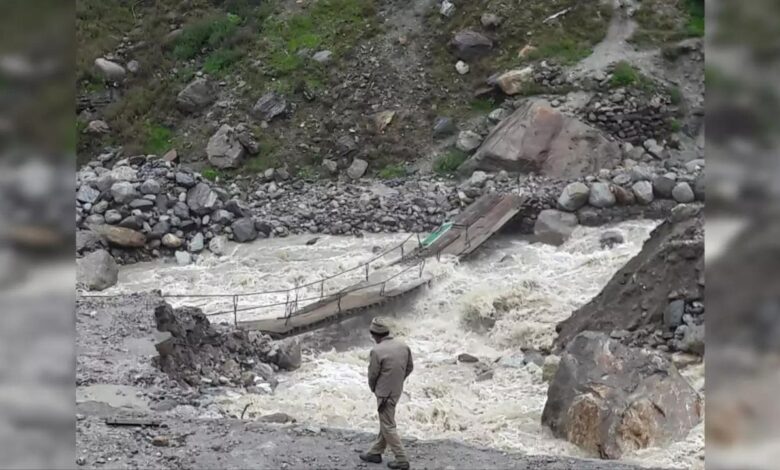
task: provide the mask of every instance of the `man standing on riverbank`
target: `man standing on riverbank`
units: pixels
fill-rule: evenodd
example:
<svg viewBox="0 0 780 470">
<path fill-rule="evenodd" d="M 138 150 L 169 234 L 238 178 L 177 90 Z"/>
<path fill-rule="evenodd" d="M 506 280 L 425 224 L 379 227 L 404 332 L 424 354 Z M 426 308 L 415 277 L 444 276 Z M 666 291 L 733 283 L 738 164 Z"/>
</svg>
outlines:
<svg viewBox="0 0 780 470">
<path fill-rule="evenodd" d="M 376 395 L 380 428 L 379 435 L 368 453 L 360 454 L 360 460 L 373 463 L 381 463 L 384 450 L 389 446 L 395 457 L 395 461 L 388 462 L 388 467 L 392 469 L 409 469 L 410 465 L 396 428 L 395 417 L 395 410 L 402 393 L 404 381 L 411 373 L 413 369 L 413 363 L 411 351 L 404 343 L 390 336 L 389 329 L 383 321 L 378 318 L 374 318 L 369 329 L 372 337 L 377 344 L 371 351 L 368 372 L 368 381 L 371 391 Z"/>
</svg>

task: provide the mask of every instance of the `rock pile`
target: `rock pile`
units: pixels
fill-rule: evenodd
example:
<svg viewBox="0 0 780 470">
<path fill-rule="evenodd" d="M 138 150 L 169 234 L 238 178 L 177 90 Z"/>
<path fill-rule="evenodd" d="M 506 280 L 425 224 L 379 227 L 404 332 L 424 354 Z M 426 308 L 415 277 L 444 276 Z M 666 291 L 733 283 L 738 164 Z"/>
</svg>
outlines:
<svg viewBox="0 0 780 470">
<path fill-rule="evenodd" d="M 669 135 L 672 130 L 670 126 L 672 118 L 677 114 L 678 110 L 673 104 L 670 96 L 665 93 L 659 92 L 648 93 L 638 88 L 619 88 L 613 91 L 596 93 L 581 111 L 581 115 L 591 124 L 624 141 L 639 145 L 649 139 L 661 140 Z"/>
<path fill-rule="evenodd" d="M 652 348 L 668 352 L 682 351 L 701 355 L 704 349 L 704 242 L 703 217 L 700 206 L 678 206 L 673 211 L 670 219 L 655 229 L 639 254 L 614 275 L 600 294 L 557 326 L 558 334 L 555 344 L 560 351 L 580 332 L 589 330 L 607 333 L 625 344 Z"/>
<path fill-rule="evenodd" d="M 270 394 L 277 383 L 274 374 L 275 370 L 282 369 L 292 370 L 300 366 L 300 346 L 296 343 L 279 343 L 258 332 L 250 332 L 212 325 L 199 308 L 185 307 L 174 309 L 167 303 L 162 303 L 154 309 L 157 330 L 163 333 L 161 340 L 156 346 L 159 356 L 155 358 L 155 365 L 175 380 L 197 387 L 214 385 L 243 386 L 255 391 L 260 390 Z"/>
</svg>

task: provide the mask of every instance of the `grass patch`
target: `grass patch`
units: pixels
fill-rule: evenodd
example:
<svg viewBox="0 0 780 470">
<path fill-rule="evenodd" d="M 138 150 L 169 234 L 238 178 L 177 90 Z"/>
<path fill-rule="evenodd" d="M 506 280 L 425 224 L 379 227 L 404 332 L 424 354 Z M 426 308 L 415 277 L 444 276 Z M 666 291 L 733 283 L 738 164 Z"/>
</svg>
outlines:
<svg viewBox="0 0 780 470">
<path fill-rule="evenodd" d="M 204 71 L 212 75 L 218 75 L 228 69 L 232 65 L 244 57 L 244 52 L 238 49 L 228 49 L 222 48 L 213 52 L 206 60 L 203 66 Z"/>
<path fill-rule="evenodd" d="M 393 179 L 402 177 L 406 175 L 405 167 L 401 164 L 389 164 L 384 167 L 378 172 L 378 177 L 382 179 Z"/>
<path fill-rule="evenodd" d="M 620 61 L 614 68 L 611 80 L 611 84 L 616 87 L 636 85 L 640 78 L 639 72 L 630 64 L 624 61 Z"/>
<path fill-rule="evenodd" d="M 176 59 L 183 60 L 187 60 L 192 59 L 199 55 L 204 48 L 216 49 L 222 45 L 237 32 L 242 20 L 239 16 L 229 13 L 223 16 L 212 16 L 198 21 L 186 27 L 181 34 L 176 40 L 173 55 Z"/>
<path fill-rule="evenodd" d="M 662 46 L 693 37 L 703 37 L 705 33 L 705 11 L 704 0 L 644 0 L 635 15 L 638 27 L 630 41 L 636 44 L 647 47 L 654 46 Z"/>
<path fill-rule="evenodd" d="M 277 77 L 285 77 L 302 71 L 311 74 L 320 71 L 321 67 L 301 54 L 304 50 L 313 51 L 320 49 L 330 49 L 336 56 L 354 45 L 358 39 L 375 28 L 374 19 L 375 9 L 373 0 L 320 0 L 304 8 L 302 12 L 287 18 L 272 16 L 265 20 L 261 26 L 262 38 L 261 52 L 269 73 Z"/>
<path fill-rule="evenodd" d="M 155 124 L 148 124 L 145 142 L 143 149 L 148 154 L 162 155 L 173 147 L 173 132 L 169 129 L 163 126 Z"/>
<path fill-rule="evenodd" d="M 470 109 L 477 112 L 484 113 L 490 112 L 498 106 L 494 99 L 490 98 L 474 98 L 470 103 Z"/>
<path fill-rule="evenodd" d="M 683 103 L 683 94 L 680 88 L 675 86 L 668 89 L 670 100 L 673 105 L 678 106 Z"/>
<path fill-rule="evenodd" d="M 468 154 L 457 149 L 450 149 L 447 153 L 439 157 L 434 163 L 433 168 L 436 173 L 443 175 L 448 175 L 454 173 L 468 158 Z"/>
<path fill-rule="evenodd" d="M 207 168 L 205 169 L 204 169 L 200 172 L 202 177 L 210 181 L 214 182 L 218 178 L 222 176 L 222 175 L 218 170 L 211 168 Z"/>
<path fill-rule="evenodd" d="M 552 38 L 538 46 L 536 50 L 527 55 L 526 60 L 531 61 L 550 58 L 554 58 L 559 62 L 566 65 L 575 63 L 589 56 L 592 52 L 592 46 L 587 42 L 579 41 L 571 38 L 564 37 L 560 38 Z"/>
<path fill-rule="evenodd" d="M 668 123 L 669 128 L 671 132 L 675 133 L 681 131 L 683 126 L 681 122 L 679 120 L 675 119 L 670 119 Z"/>
</svg>

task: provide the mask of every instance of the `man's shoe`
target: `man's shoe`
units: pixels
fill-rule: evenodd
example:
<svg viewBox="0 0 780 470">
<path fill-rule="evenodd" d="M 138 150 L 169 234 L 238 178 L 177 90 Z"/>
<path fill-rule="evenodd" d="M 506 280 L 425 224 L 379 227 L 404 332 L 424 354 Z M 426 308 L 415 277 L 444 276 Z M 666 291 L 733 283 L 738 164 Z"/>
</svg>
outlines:
<svg viewBox="0 0 780 470">
<path fill-rule="evenodd" d="M 359 453 L 359 458 L 363 461 L 371 463 L 381 463 L 382 461 L 382 456 L 379 454 L 375 454 L 361 453 L 360 455 Z"/>
<path fill-rule="evenodd" d="M 411 465 L 407 462 L 403 462 L 391 461 L 387 464 L 388 468 L 392 469 L 409 470 Z"/>
</svg>

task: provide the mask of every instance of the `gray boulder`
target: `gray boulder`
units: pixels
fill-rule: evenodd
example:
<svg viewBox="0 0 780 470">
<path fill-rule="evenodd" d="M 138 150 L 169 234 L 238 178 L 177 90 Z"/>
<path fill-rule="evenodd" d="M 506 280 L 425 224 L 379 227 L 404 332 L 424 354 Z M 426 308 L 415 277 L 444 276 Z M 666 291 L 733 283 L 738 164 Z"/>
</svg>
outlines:
<svg viewBox="0 0 780 470">
<path fill-rule="evenodd" d="M 177 95 L 176 104 L 179 109 L 185 112 L 191 113 L 199 111 L 207 107 L 216 100 L 216 96 L 214 90 L 209 81 L 203 78 L 197 78 L 191 82 Z"/>
<path fill-rule="evenodd" d="M 241 243 L 252 241 L 256 239 L 258 235 L 254 222 L 251 218 L 245 217 L 235 221 L 231 226 L 235 241 Z"/>
<path fill-rule="evenodd" d="M 195 185 L 196 183 L 194 176 L 185 172 L 179 171 L 175 173 L 175 183 L 185 188 L 189 188 Z"/>
<path fill-rule="evenodd" d="M 133 184 L 127 181 L 119 181 L 121 182 L 114 183 L 111 187 L 110 192 L 114 200 L 115 201 L 120 204 L 125 204 L 137 198 L 138 194 Z"/>
<path fill-rule="evenodd" d="M 197 215 L 202 216 L 210 213 L 215 209 L 218 200 L 218 196 L 216 192 L 212 191 L 208 184 L 202 182 L 191 188 L 187 193 L 186 202 L 189 210 Z"/>
<path fill-rule="evenodd" d="M 493 172 L 504 170 L 509 172 L 528 173 L 532 172 L 556 178 L 573 179 L 597 173 L 601 168 L 612 168 L 620 163 L 622 155 L 618 145 L 608 140 L 602 132 L 551 107 L 547 101 L 539 99 L 528 99 L 513 114 L 499 123 L 491 132 L 474 155 L 465 162 L 459 171 L 467 175 L 477 169 Z"/>
<path fill-rule="evenodd" d="M 83 258 L 77 260 L 77 282 L 92 291 L 100 291 L 115 285 L 118 279 L 118 266 L 114 259 L 106 250 L 101 249 L 88 254 Z"/>
<path fill-rule="evenodd" d="M 362 177 L 365 173 L 368 167 L 368 162 L 359 158 L 355 158 L 350 166 L 347 170 L 347 174 L 351 179 L 356 180 Z"/>
<path fill-rule="evenodd" d="M 252 109 L 252 114 L 259 119 L 266 121 L 270 121 L 276 117 L 285 114 L 287 110 L 287 102 L 282 96 L 274 92 L 269 92 L 262 96 L 255 104 Z"/>
<path fill-rule="evenodd" d="M 433 136 L 436 138 L 442 138 L 451 135 L 458 131 L 453 120 L 448 117 L 440 116 L 435 119 L 433 129 Z"/>
<path fill-rule="evenodd" d="M 89 230 L 78 230 L 76 233 L 76 251 L 79 253 L 86 251 L 95 251 L 103 246 L 102 238 L 97 234 Z"/>
<path fill-rule="evenodd" d="M 586 331 L 575 337 L 564 353 L 548 390 L 547 399 L 542 416 L 542 423 L 550 428 L 556 437 L 563 438 L 602 458 L 617 459 L 630 452 L 649 447 L 660 447 L 684 438 L 702 419 L 702 399 L 666 358 L 637 349 L 631 349 L 601 333 Z"/>
<path fill-rule="evenodd" d="M 675 201 L 682 204 L 692 203 L 695 199 L 695 196 L 693 190 L 687 182 L 678 182 L 674 187 L 672 191 L 672 196 Z"/>
<path fill-rule="evenodd" d="M 576 211 L 582 207 L 588 202 L 590 191 L 589 187 L 585 184 L 581 182 L 574 182 L 567 185 L 562 192 L 558 199 L 558 205 L 561 209 L 572 212 Z"/>
<path fill-rule="evenodd" d="M 458 134 L 456 144 L 456 148 L 462 151 L 467 153 L 471 153 L 479 147 L 482 142 L 482 136 L 472 131 L 463 131 Z"/>
<path fill-rule="evenodd" d="M 202 233 L 198 232 L 193 237 L 188 244 L 188 249 L 190 252 L 197 253 L 204 249 L 204 237 Z"/>
<path fill-rule="evenodd" d="M 124 68 L 120 64 L 101 58 L 96 58 L 94 64 L 96 69 L 105 79 L 113 81 L 119 81 L 125 78 L 126 72 Z"/>
<path fill-rule="evenodd" d="M 161 189 L 161 184 L 154 179 L 148 179 L 142 183 L 139 189 L 142 194 L 156 194 L 160 193 Z"/>
<path fill-rule="evenodd" d="M 276 365 L 281 369 L 287 370 L 291 371 L 297 369 L 301 366 L 302 358 L 301 346 L 299 340 L 292 339 L 283 342 L 278 345 L 277 353 L 275 359 Z"/>
<path fill-rule="evenodd" d="M 206 150 L 208 161 L 214 166 L 218 168 L 237 168 L 247 152 L 241 143 L 235 130 L 227 124 L 223 124 L 213 136 L 209 139 Z"/>
<path fill-rule="evenodd" d="M 592 184 L 588 201 L 590 205 L 599 208 L 606 208 L 614 206 L 616 203 L 616 199 L 614 194 L 612 191 L 609 183 L 601 182 L 596 182 Z"/>
<path fill-rule="evenodd" d="M 100 196 L 100 191 L 91 187 L 91 186 L 85 184 L 80 186 L 76 194 L 76 199 L 83 203 L 87 203 L 91 204 L 95 203 Z"/>
<path fill-rule="evenodd" d="M 685 302 L 682 300 L 674 300 L 667 305 L 663 315 L 663 323 L 668 329 L 673 330 L 677 327 L 682 324 L 683 318 L 685 311 Z"/>
<path fill-rule="evenodd" d="M 632 185 L 632 191 L 634 194 L 637 201 L 641 204 L 645 205 L 649 204 L 654 200 L 653 187 L 650 181 L 643 180 L 637 182 Z"/>
<path fill-rule="evenodd" d="M 653 180 L 653 189 L 655 195 L 661 198 L 668 199 L 672 199 L 672 192 L 676 184 L 676 176 L 672 173 L 668 173 L 664 175 L 660 175 L 656 176 Z"/>
<path fill-rule="evenodd" d="M 574 214 L 553 209 L 543 210 L 538 216 L 534 228 L 534 234 L 538 240 L 544 243 L 557 246 L 563 244 L 569 237 L 578 224 L 578 217 Z"/>
<path fill-rule="evenodd" d="M 467 61 L 477 59 L 484 56 L 490 52 L 493 46 L 492 40 L 480 33 L 469 30 L 463 30 L 456 33 L 450 43 L 450 46 L 453 50 L 455 55 L 460 59 Z"/>
<path fill-rule="evenodd" d="M 327 63 L 331 61 L 332 56 L 332 52 L 329 50 L 323 50 L 315 53 L 312 57 L 313 60 L 319 63 Z"/>
</svg>

